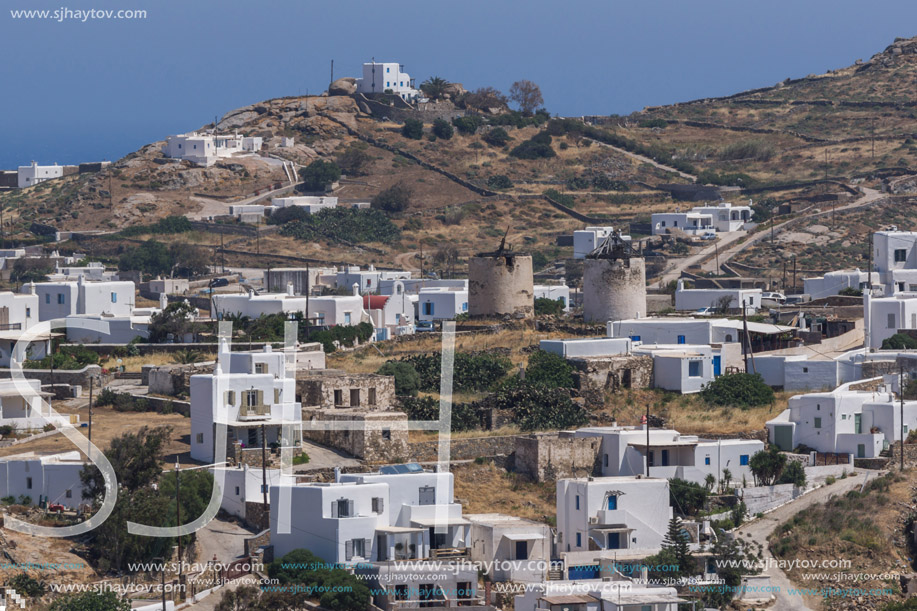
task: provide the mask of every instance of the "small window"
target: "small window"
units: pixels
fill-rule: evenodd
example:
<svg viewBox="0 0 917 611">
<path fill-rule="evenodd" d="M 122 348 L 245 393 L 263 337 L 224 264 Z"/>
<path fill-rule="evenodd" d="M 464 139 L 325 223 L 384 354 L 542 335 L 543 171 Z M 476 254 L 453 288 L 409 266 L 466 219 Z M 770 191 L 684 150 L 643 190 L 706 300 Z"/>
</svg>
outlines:
<svg viewBox="0 0 917 611">
<path fill-rule="evenodd" d="M 49 293 L 46 293 L 45 296 L 45 302 L 46 304 L 50 304 L 51 302 Z"/>
<path fill-rule="evenodd" d="M 803 367 L 803 373 L 808 373 L 808 367 Z"/>
<path fill-rule="evenodd" d="M 31 310 L 28 306 L 26 309 L 26 316 L 27 318 L 31 317 Z"/>
<path fill-rule="evenodd" d="M 204 437 L 203 433 L 197 433 L 196 438 L 196 442 L 199 443 L 199 444 L 204 442 Z"/>
<path fill-rule="evenodd" d="M 344 315 L 344 324 L 348 324 L 347 325 L 351 324 L 351 313 L 349 312 L 345 312 Z"/>
<path fill-rule="evenodd" d="M 749 463 L 749 455 L 740 455 L 740 465 L 743 466 L 747 466 Z"/>
<path fill-rule="evenodd" d="M 684 344 L 686 343 L 686 339 L 684 335 L 678 335 L 677 338 L 677 343 L 680 344 Z"/>
<path fill-rule="evenodd" d="M 896 329 L 896 318 L 894 313 L 890 313 L 888 314 L 887 315 L 887 328 L 890 329 Z"/>
<path fill-rule="evenodd" d="M 111 303 L 117 303 L 117 293 L 113 292 L 111 294 Z"/>
<path fill-rule="evenodd" d="M 334 405 L 337 406 L 341 406 L 343 403 L 343 391 L 339 389 L 338 390 L 334 390 Z"/>
<path fill-rule="evenodd" d="M 576 495 L 575 500 L 575 509 L 578 510 L 580 509 L 580 499 L 579 495 Z"/>
<path fill-rule="evenodd" d="M 708 466 L 711 464 L 711 460 L 709 456 L 706 456 L 705 458 L 705 462 L 704 464 Z"/>
<path fill-rule="evenodd" d="M 418 501 L 419 505 L 435 505 L 435 488 L 432 486 L 423 486 L 418 489 L 419 496 Z"/>
<path fill-rule="evenodd" d="M 381 514 L 383 512 L 384 502 L 382 497 L 372 497 L 372 511 L 377 514 Z"/>
<path fill-rule="evenodd" d="M 360 407 L 360 391 L 358 387 L 354 389 L 350 389 L 350 407 Z"/>
<path fill-rule="evenodd" d="M 604 466 L 606 469 L 609 465 L 609 458 L 607 453 L 605 454 L 604 455 Z"/>
<path fill-rule="evenodd" d="M 381 435 L 383 440 L 391 440 L 391 429 L 384 428 L 386 429 L 382 429 Z"/>
<path fill-rule="evenodd" d="M 689 366 L 688 373 L 689 377 L 701 377 L 701 361 L 690 361 Z"/>
<path fill-rule="evenodd" d="M 577 532 L 579 533 L 576 533 L 576 546 L 579 547 L 581 546 L 581 533 Z"/>
<path fill-rule="evenodd" d="M 434 304 L 431 302 L 427 302 L 423 304 L 423 314 L 427 316 L 433 316 L 434 312 Z"/>
<path fill-rule="evenodd" d="M 263 374 L 268 373 L 268 368 L 267 363 L 266 363 L 260 362 L 262 363 L 256 363 L 255 366 L 255 373 L 258 374 Z"/>
<path fill-rule="evenodd" d="M 894 262 L 898 263 L 899 262 L 906 262 L 907 258 L 907 249 L 894 249 Z"/>
<path fill-rule="evenodd" d="M 462 310 L 463 312 L 467 312 L 468 308 L 468 304 L 467 302 L 463 302 L 462 305 Z"/>
<path fill-rule="evenodd" d="M 66 302 L 64 293 L 59 293 L 58 295 L 57 302 L 62 305 Z"/>
<path fill-rule="evenodd" d="M 639 335 L 634 335 L 630 336 L 630 338 L 632 341 L 637 342 L 641 341 L 641 336 Z"/>
<path fill-rule="evenodd" d="M 608 498 L 607 505 L 607 509 L 610 510 L 616 510 L 617 508 L 617 495 L 609 495 Z"/>
<path fill-rule="evenodd" d="M 821 428 L 822 424 L 822 420 L 820 417 L 816 417 L 815 419 L 814 417 L 814 428 Z"/>
<path fill-rule="evenodd" d="M 235 494 L 236 496 L 240 496 L 240 488 L 239 486 L 235 486 Z"/>
<path fill-rule="evenodd" d="M 376 390 L 374 387 L 368 389 L 368 397 L 367 401 L 369 405 L 376 405 Z"/>
<path fill-rule="evenodd" d="M 32 489 L 33 483 L 33 481 L 31 477 L 28 477 L 26 481 L 27 486 L 26 484 L 27 489 Z"/>
<path fill-rule="evenodd" d="M 65 498 L 72 498 L 72 491 L 71 489 L 67 489 L 65 493 Z"/>
</svg>

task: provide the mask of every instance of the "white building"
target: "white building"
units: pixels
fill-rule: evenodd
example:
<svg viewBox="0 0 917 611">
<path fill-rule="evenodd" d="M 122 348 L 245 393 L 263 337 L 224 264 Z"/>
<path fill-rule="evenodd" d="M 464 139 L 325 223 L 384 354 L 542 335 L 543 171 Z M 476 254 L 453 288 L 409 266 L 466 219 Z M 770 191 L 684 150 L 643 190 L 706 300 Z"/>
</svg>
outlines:
<svg viewBox="0 0 917 611">
<path fill-rule="evenodd" d="M 533 297 L 536 299 L 541 298 L 553 300 L 559 300 L 563 302 L 565 312 L 570 310 L 570 290 L 568 286 L 564 285 L 533 285 Z"/>
<path fill-rule="evenodd" d="M 524 582 L 540 582 L 547 578 L 547 571 L 551 558 L 553 536 L 550 528 L 547 524 L 514 516 L 496 513 L 470 514 L 465 516 L 471 523 L 471 560 L 489 568 L 485 574 L 493 581 Z"/>
<path fill-rule="evenodd" d="M 96 282 L 88 281 L 81 277 L 76 281 L 31 283 L 23 286 L 23 293 L 30 293 L 38 296 L 38 311 L 39 321 L 46 321 L 81 314 L 99 315 L 104 314 L 117 317 L 131 316 L 135 301 L 135 284 L 130 281 L 102 281 Z"/>
<path fill-rule="evenodd" d="M 869 274 L 865 271 L 857 270 L 838 271 L 830 272 L 821 277 L 805 278 L 803 293 L 811 296 L 812 299 L 818 299 L 839 294 L 843 289 L 851 288 L 865 292 L 869 282 Z M 873 272 L 872 277 L 873 285 L 878 288 L 881 284 L 879 273 Z"/>
<path fill-rule="evenodd" d="M 234 442 L 240 442 L 243 448 L 261 448 L 262 443 L 268 445 L 281 443 L 282 426 L 292 427 L 291 447 L 299 447 L 301 440 L 301 405 L 296 402 L 295 378 L 291 367 L 289 372 L 286 365 L 286 355 L 282 352 L 274 352 L 266 345 L 263 351 L 245 352 L 230 352 L 228 344 L 221 342 L 216 368 L 213 373 L 192 375 L 190 379 L 191 410 L 191 458 L 209 463 L 225 460 L 225 456 L 218 456 L 215 441 L 216 423 L 227 426 L 227 452 Z"/>
<path fill-rule="evenodd" d="M 716 205 L 706 205 L 696 206 L 691 209 L 692 213 L 711 215 L 713 227 L 720 232 L 729 232 L 741 230 L 744 225 L 750 221 L 754 213 L 751 207 L 747 205 L 741 206 L 735 206 L 730 203 L 720 203 Z"/>
<path fill-rule="evenodd" d="M 24 294 L 5 291 L 0 293 L 0 331 L 15 330 L 26 330 L 39 321 L 39 299 L 37 295 L 29 293 Z"/>
<path fill-rule="evenodd" d="M 271 519 L 271 542 L 278 558 L 295 549 L 306 548 L 328 563 L 377 562 L 431 558 L 438 549 L 458 550 L 467 548 L 470 537 L 470 523 L 461 514 L 461 507 L 453 499 L 453 474 L 448 472 L 432 473 L 417 468 L 412 472 L 340 475 L 337 482 L 273 486 L 270 491 Z M 289 495 L 292 510 L 288 511 L 289 524 L 281 520 L 280 502 L 282 493 Z"/>
<path fill-rule="evenodd" d="M 684 435 L 673 429 L 649 429 L 649 451 L 647 451 L 647 431 L 645 426 L 611 426 L 607 427 L 590 427 L 577 430 L 574 434 L 579 437 L 600 436 L 602 440 L 601 453 L 601 472 L 603 476 L 630 476 L 645 475 L 648 457 L 650 477 L 666 479 L 678 478 L 704 485 L 706 475 L 712 475 L 719 481 L 725 468 L 729 470 L 733 481 L 741 482 L 744 476 L 750 483 L 753 479 L 749 466 L 750 457 L 765 448 L 763 442 L 755 439 L 734 439 L 710 440 L 691 435 Z"/>
<path fill-rule="evenodd" d="M 338 197 L 314 196 L 290 196 L 284 197 L 272 198 L 271 205 L 277 208 L 297 207 L 306 211 L 310 214 L 314 214 L 320 210 L 338 207 Z"/>
<path fill-rule="evenodd" d="M 789 391 L 813 391 L 830 390 L 846 382 L 860 379 L 863 366 L 846 358 L 825 358 L 818 356 L 811 358 L 807 355 L 756 355 L 748 364 L 750 372 L 759 374 L 767 385 Z"/>
<path fill-rule="evenodd" d="M 559 553 L 598 550 L 657 550 L 662 544 L 672 512 L 669 502 L 669 482 L 665 479 L 648 479 L 640 477 L 602 477 L 590 478 L 561 479 L 557 481 L 557 549 Z"/>
<path fill-rule="evenodd" d="M 234 516 L 245 519 L 246 515 L 246 503 L 263 503 L 264 495 L 262 491 L 263 479 L 266 475 L 268 487 L 279 485 L 288 478 L 282 478 L 280 469 L 269 468 L 264 471 L 260 468 L 251 468 L 246 464 L 233 467 L 214 467 L 210 469 L 215 475 L 220 474 L 224 477 L 223 494 L 221 505 L 221 509 Z"/>
<path fill-rule="evenodd" d="M 652 235 L 663 235 L 668 233 L 672 230 L 679 230 L 690 235 L 702 235 L 708 233 L 715 233 L 712 215 L 695 212 L 677 212 L 673 213 L 655 213 L 651 215 Z"/>
<path fill-rule="evenodd" d="M 414 330 L 414 303 L 408 294 L 397 288 L 394 295 L 375 295 L 369 294 L 363 295 L 363 306 L 376 330 L 376 341 L 389 340 L 392 336 L 411 334 Z"/>
<path fill-rule="evenodd" d="M 40 455 L 33 452 L 0 457 L 0 497 L 14 497 L 18 500 L 24 497 L 28 498 L 30 506 L 45 502 L 49 505 L 60 505 L 70 509 L 75 509 L 84 502 L 82 498 L 83 487 L 80 478 L 80 472 L 89 463 L 82 458 L 79 450 L 50 455 Z"/>
<path fill-rule="evenodd" d="M 675 309 L 681 311 L 694 311 L 706 308 L 718 309 L 723 305 L 732 311 L 737 310 L 741 311 L 744 302 L 747 313 L 753 314 L 761 307 L 762 289 L 685 289 L 684 279 L 678 279 L 675 294 Z"/>
<path fill-rule="evenodd" d="M 340 288 L 349 288 L 356 284 L 361 294 L 379 292 L 380 282 L 387 281 L 394 283 L 410 279 L 412 273 L 408 271 L 387 270 L 389 271 L 377 270 L 371 264 L 368 268 L 362 269 L 358 266 L 343 267 L 335 273 L 335 287 Z M 392 284 L 392 290 L 396 289 L 396 285 Z"/>
<path fill-rule="evenodd" d="M 257 152 L 261 150 L 263 142 L 261 137 L 247 137 L 236 134 L 227 135 L 201 134 L 191 133 L 169 136 L 161 150 L 166 157 L 188 160 L 198 165 L 208 167 L 214 164 L 219 158 L 227 158 L 239 153 Z"/>
<path fill-rule="evenodd" d="M 539 345 L 542 350 L 567 358 L 588 357 L 602 357 L 632 353 L 633 341 L 629 338 L 606 337 L 604 338 L 579 338 L 555 340 L 541 340 Z"/>
<path fill-rule="evenodd" d="M 363 77 L 356 79 L 357 92 L 366 94 L 379 93 L 394 93 L 406 101 L 412 101 L 423 94 L 415 87 L 414 79 L 403 71 L 403 66 L 395 62 L 371 62 L 363 64 Z"/>
<path fill-rule="evenodd" d="M 395 291 L 396 284 L 400 282 L 404 288 L 405 293 L 416 295 L 422 290 L 426 288 L 452 289 L 468 291 L 468 279 L 441 279 L 419 278 L 400 278 L 394 279 L 380 278 L 378 285 L 378 293 L 384 295 L 392 295 Z"/>
<path fill-rule="evenodd" d="M 42 399 L 51 395 L 41 390 L 41 381 L 32 379 L 22 381 L 6 380 L 0 380 L 0 426 L 10 426 L 15 430 L 19 431 L 42 430 L 47 423 L 58 427 L 79 422 L 79 416 L 75 414 L 51 417 L 51 405 Z"/>
<path fill-rule="evenodd" d="M 220 319 L 230 316 L 237 315 L 258 318 L 265 315 L 298 313 L 305 315 L 308 307 L 308 318 L 319 326 L 354 325 L 370 320 L 368 315 L 363 309 L 363 299 L 359 294 L 348 296 L 335 295 L 331 296 L 311 297 L 293 295 L 292 285 L 288 285 L 288 293 L 276 293 L 256 294 L 252 291 L 240 294 L 213 295 L 211 313 L 212 317 Z"/>
<path fill-rule="evenodd" d="M 51 166 L 40 166 L 33 160 L 29 166 L 18 166 L 18 188 L 24 188 L 32 186 L 48 180 L 62 177 L 64 168 L 55 164 Z"/>
<path fill-rule="evenodd" d="M 65 266 L 57 265 L 55 272 L 48 275 L 48 280 L 53 282 L 60 281 L 77 281 L 81 276 L 88 281 L 100 281 L 104 280 L 109 281 L 118 279 L 118 274 L 114 271 L 106 271 L 104 264 L 93 261 L 84 266 L 64 265 Z"/>
<path fill-rule="evenodd" d="M 684 394 L 699 392 L 708 383 L 723 372 L 723 359 L 721 353 L 721 344 L 715 347 L 708 345 L 649 345 L 641 343 L 634 347 L 633 354 L 646 354 L 653 358 L 654 387 Z"/>
<path fill-rule="evenodd" d="M 599 578 L 586 578 L 578 577 L 573 581 L 549 581 L 526 588 L 524 594 L 514 596 L 514 611 L 678 611 L 682 605 L 692 604 L 688 599 L 680 598 L 675 587 L 647 585 L 634 582 L 617 574 L 613 574 Z M 595 567 L 613 566 L 617 563 L 605 561 Z M 589 574 L 589 570 L 577 572 Z"/>
<path fill-rule="evenodd" d="M 867 333 L 869 348 L 880 348 L 884 340 L 896 334 L 900 330 L 917 329 L 917 293 L 897 293 L 893 296 L 878 298 L 864 297 L 864 312 L 867 319 L 868 333 Z"/>
<path fill-rule="evenodd" d="M 577 230 L 573 232 L 573 259 L 585 259 L 588 254 L 597 248 L 613 233 L 614 229 L 612 226 L 589 226 L 582 230 Z M 621 235 L 620 238 L 626 241 L 631 241 L 631 236 L 627 235 Z"/>
<path fill-rule="evenodd" d="M 468 291 L 450 288 L 428 288 L 421 289 L 418 294 L 416 319 L 422 321 L 453 320 L 457 315 L 468 312 Z"/>
<path fill-rule="evenodd" d="M 743 330 L 743 320 L 712 318 L 701 318 L 658 317 L 608 322 L 609 336 L 617 338 L 629 338 L 635 342 L 641 341 L 645 344 L 688 344 L 692 345 L 740 342 Z M 768 323 L 746 322 L 749 333 L 765 336 L 793 332 L 796 328 Z"/>
<path fill-rule="evenodd" d="M 816 451 L 830 453 L 851 454 L 861 458 L 875 458 L 891 443 L 901 439 L 900 402 L 890 390 L 879 392 L 851 390 L 852 383 L 847 383 L 830 392 L 802 394 L 791 398 L 786 409 L 777 417 L 766 423 L 770 442 L 778 446 L 781 450 L 790 451 L 801 445 Z M 917 401 L 904 401 L 904 437 L 917 425 Z M 887 382 L 895 383 L 897 376 L 891 376 Z"/>
<path fill-rule="evenodd" d="M 67 324 L 66 337 L 69 342 L 82 343 L 127 344 L 136 339 L 145 340 L 149 338 L 149 329 L 152 319 L 152 315 L 109 316 L 105 315 L 72 315 L 66 317 Z M 103 332 L 101 323 L 107 326 L 107 332 Z"/>
</svg>

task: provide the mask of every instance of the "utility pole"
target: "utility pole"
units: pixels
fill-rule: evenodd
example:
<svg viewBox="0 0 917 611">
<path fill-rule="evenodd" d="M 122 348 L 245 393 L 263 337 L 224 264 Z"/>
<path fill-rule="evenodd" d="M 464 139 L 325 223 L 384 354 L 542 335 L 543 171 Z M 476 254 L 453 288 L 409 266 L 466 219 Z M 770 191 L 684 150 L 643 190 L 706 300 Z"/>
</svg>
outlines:
<svg viewBox="0 0 917 611">
<path fill-rule="evenodd" d="M 307 261 L 306 266 L 307 273 L 306 286 L 306 305 L 305 336 L 307 342 L 309 338 L 310 324 L 309 304 L 311 289 L 311 278 L 310 265 Z"/>
<path fill-rule="evenodd" d="M 180 468 L 177 456 L 176 458 L 175 467 L 175 483 L 176 489 L 175 493 L 176 503 L 176 526 L 181 526 L 180 499 Z M 178 568 L 179 586 L 181 585 L 182 567 L 183 556 L 182 555 L 182 545 L 181 536 L 177 537 L 178 543 Z"/>
<path fill-rule="evenodd" d="M 334 81 L 334 61 L 335 60 L 331 59 L 331 79 L 329 82 L 329 83 L 333 83 Z"/>
<path fill-rule="evenodd" d="M 646 430 L 646 477 L 649 478 L 650 474 L 650 431 L 650 404 L 647 400 L 646 422 L 645 426 Z"/>
<path fill-rule="evenodd" d="M 742 301 L 742 313 L 744 337 L 743 348 L 747 342 L 747 350 L 744 351 L 744 361 L 746 373 L 749 373 L 748 366 L 748 362 L 749 354 L 751 357 L 752 369 L 755 369 L 751 343 L 751 339 L 749 335 L 747 324 L 746 303 L 744 299 Z"/>
<path fill-rule="evenodd" d="M 793 288 L 794 294 L 796 291 L 796 276 L 797 266 L 796 255 L 793 255 Z"/>
<path fill-rule="evenodd" d="M 714 243 L 715 249 L 716 274 L 719 275 L 720 271 L 720 268 L 718 260 L 718 239 L 715 239 Z"/>
<path fill-rule="evenodd" d="M 266 447 L 265 426 L 262 422 L 261 427 L 261 439 L 262 461 L 262 490 L 264 507 L 267 508 L 268 504 L 268 493 L 266 471 Z"/>
<path fill-rule="evenodd" d="M 221 226 L 220 235 L 220 248 L 221 270 L 225 275 L 225 263 L 224 240 L 224 231 Z"/>
<path fill-rule="evenodd" d="M 786 292 L 786 288 L 787 284 L 786 285 L 787 275 L 787 266 L 786 259 L 784 259 L 783 262 L 783 267 L 782 288 L 784 292 Z"/>
<path fill-rule="evenodd" d="M 774 243 L 774 218 L 772 215 L 771 220 L 771 240 L 772 246 Z"/>
<path fill-rule="evenodd" d="M 869 246 L 868 258 L 867 281 L 867 287 L 871 296 L 872 286 L 871 275 L 872 271 L 873 235 L 870 231 L 868 240 Z"/>
<path fill-rule="evenodd" d="M 905 447 L 904 424 L 904 392 L 903 369 L 903 363 L 899 363 L 899 388 L 900 410 L 900 447 L 901 451 L 900 462 L 900 468 L 902 472 L 904 469 L 904 451 Z"/>
<path fill-rule="evenodd" d="M 91 448 L 92 424 L 93 404 L 94 376 L 90 376 L 89 381 L 90 382 L 89 389 L 88 422 L 88 440 Z M 52 361 L 53 363 L 53 356 Z"/>
</svg>

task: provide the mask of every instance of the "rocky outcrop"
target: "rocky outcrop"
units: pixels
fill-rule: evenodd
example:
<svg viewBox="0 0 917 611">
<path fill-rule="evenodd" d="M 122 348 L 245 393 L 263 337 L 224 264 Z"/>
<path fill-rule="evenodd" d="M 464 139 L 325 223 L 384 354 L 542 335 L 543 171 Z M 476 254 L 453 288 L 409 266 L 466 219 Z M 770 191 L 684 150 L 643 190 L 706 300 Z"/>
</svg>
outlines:
<svg viewBox="0 0 917 611">
<path fill-rule="evenodd" d="M 351 77 L 345 77 L 335 80 L 329 87 L 328 92 L 330 96 L 347 96 L 355 94 L 357 90 L 356 79 Z"/>
</svg>

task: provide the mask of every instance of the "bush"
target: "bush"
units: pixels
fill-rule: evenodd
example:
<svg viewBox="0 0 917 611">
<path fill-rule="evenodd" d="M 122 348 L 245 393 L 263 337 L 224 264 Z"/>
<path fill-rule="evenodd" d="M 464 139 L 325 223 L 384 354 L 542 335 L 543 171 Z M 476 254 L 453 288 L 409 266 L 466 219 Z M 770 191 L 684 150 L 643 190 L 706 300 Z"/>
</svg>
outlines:
<svg viewBox="0 0 917 611">
<path fill-rule="evenodd" d="M 306 241 L 317 241 L 323 239 L 333 242 L 347 242 L 355 244 L 370 242 L 390 243 L 400 239 L 401 232 L 382 211 L 370 209 L 331 208 L 322 210 L 301 220 L 285 224 L 281 229 L 281 235 L 291 236 Z"/>
<path fill-rule="evenodd" d="M 29 598 L 36 598 L 41 596 L 46 591 L 46 585 L 40 581 L 23 572 L 13 576 L 7 580 L 6 585 L 14 589 L 19 594 Z"/>
<path fill-rule="evenodd" d="M 177 234 L 192 231 L 193 228 L 189 219 L 183 216 L 168 216 L 152 224 L 129 227 L 121 230 L 120 234 L 126 237 L 147 234 Z"/>
<path fill-rule="evenodd" d="M 119 597 L 117 593 L 113 591 L 98 592 L 94 591 L 87 591 L 68 595 L 55 599 L 48 611 L 130 611 L 131 603 Z"/>
<path fill-rule="evenodd" d="M 320 605 L 333 611 L 365 611 L 371 599 L 371 593 L 365 581 L 341 568 L 330 568 L 329 564 L 306 549 L 297 549 L 276 560 L 269 565 L 267 571 L 270 578 L 275 579 L 283 586 L 296 586 L 303 591 L 309 589 L 322 594 L 317 598 Z"/>
<path fill-rule="evenodd" d="M 31 369 L 51 369 L 52 359 L 54 364 L 54 369 L 67 370 L 78 370 L 88 365 L 97 365 L 99 362 L 99 355 L 95 352 L 84 347 L 78 345 L 76 346 L 67 346 L 59 347 L 57 351 L 39 360 L 27 360 L 24 365 L 24 368 Z"/>
<path fill-rule="evenodd" d="M 472 114 L 471 116 L 457 117 L 453 119 L 452 124 L 462 135 L 471 135 L 475 134 L 479 127 L 483 124 L 483 120 L 479 117 Z"/>
<path fill-rule="evenodd" d="M 909 335 L 901 333 L 896 333 L 882 341 L 881 349 L 895 349 L 899 350 L 904 349 L 913 349 L 917 348 L 917 339 L 915 339 Z"/>
<path fill-rule="evenodd" d="M 402 397 L 401 402 L 401 410 L 408 414 L 410 420 L 417 420 L 432 421 L 440 418 L 440 404 L 438 399 L 430 396 L 423 397 Z M 451 432 L 459 432 L 479 429 L 481 425 L 481 418 L 477 406 L 473 403 L 453 403 L 452 408 Z"/>
<path fill-rule="evenodd" d="M 553 388 L 527 381 L 512 380 L 499 389 L 489 400 L 496 409 L 511 410 L 514 416 L 513 420 L 525 431 L 563 429 L 581 426 L 588 422 L 588 412 L 582 405 L 573 402 L 569 394 L 565 389 Z"/>
<path fill-rule="evenodd" d="M 525 373 L 526 381 L 554 388 L 572 388 L 574 384 L 573 368 L 562 356 L 539 349 L 533 352 L 529 357 Z"/>
<path fill-rule="evenodd" d="M 372 208 L 382 210 L 388 212 L 401 212 L 409 207 L 413 191 L 404 181 L 400 181 L 385 189 L 376 195 L 371 202 Z"/>
<path fill-rule="evenodd" d="M 701 392 L 701 397 L 708 405 L 747 408 L 773 404 L 775 399 L 773 390 L 766 385 L 759 374 L 736 373 L 721 376 L 704 386 Z"/>
<path fill-rule="evenodd" d="M 0 426 L 0 436 L 6 436 L 11 434 L 14 430 L 14 428 L 10 425 L 4 425 Z"/>
<path fill-rule="evenodd" d="M 376 372 L 381 375 L 390 375 L 394 377 L 396 395 L 415 395 L 419 389 L 421 380 L 420 376 L 414 367 L 409 363 L 398 361 L 388 361 Z"/>
<path fill-rule="evenodd" d="M 487 182 L 487 186 L 492 189 L 508 189 L 514 186 L 511 180 L 507 176 L 503 175 L 493 175 L 488 178 Z"/>
<path fill-rule="evenodd" d="M 444 119 L 439 118 L 434 121 L 432 129 L 433 134 L 442 139 L 447 140 L 451 139 L 454 134 L 454 129 L 452 125 Z"/>
<path fill-rule="evenodd" d="M 337 349 L 337 345 L 351 347 L 357 342 L 363 343 L 371 337 L 374 329 L 370 323 L 366 322 L 362 322 L 357 325 L 337 325 L 329 329 L 311 333 L 310 340 L 321 343 L 326 353 L 332 353 Z"/>
<path fill-rule="evenodd" d="M 335 162 L 318 159 L 314 161 L 304 168 L 300 169 L 299 173 L 302 181 L 302 190 L 309 191 L 325 191 L 331 184 L 340 179 L 341 171 Z"/>
<path fill-rule="evenodd" d="M 858 297 L 864 296 L 862 290 L 852 287 L 846 287 L 840 291 L 839 291 L 838 295 Z"/>
<path fill-rule="evenodd" d="M 276 225 L 282 225 L 290 222 L 306 220 L 311 215 L 304 206 L 291 206 L 290 207 L 280 208 L 272 212 L 267 218 L 267 224 Z"/>
<path fill-rule="evenodd" d="M 561 315 L 564 311 L 565 305 L 562 299 L 553 299 L 540 297 L 534 299 L 534 311 L 536 315 Z M 548 261 L 546 261 L 538 267 L 544 267 Z"/>
<path fill-rule="evenodd" d="M 516 158 L 530 160 L 555 157 L 556 154 L 551 145 L 552 139 L 551 135 L 544 131 L 538 133 L 528 140 L 521 143 L 510 151 L 510 155 Z"/>
<path fill-rule="evenodd" d="M 341 170 L 349 176 L 359 176 L 365 174 L 367 166 L 373 161 L 372 157 L 367 151 L 367 145 L 362 142 L 353 142 L 344 151 L 340 153 L 336 159 L 336 163 Z"/>
<path fill-rule="evenodd" d="M 509 359 L 484 352 L 477 353 L 455 352 L 453 386 L 456 391 L 480 390 L 490 389 L 508 373 L 512 365 Z M 435 392 L 439 390 L 440 380 L 441 356 L 437 354 L 422 354 L 409 356 L 399 361 L 410 364 L 420 376 L 420 383 L 419 390 L 427 392 Z"/>
<path fill-rule="evenodd" d="M 406 138 L 417 140 L 421 139 L 423 135 L 423 123 L 417 119 L 407 118 L 405 121 L 401 129 L 401 134 Z"/>
<path fill-rule="evenodd" d="M 292 465 L 300 465 L 309 463 L 310 457 L 304 452 L 303 452 L 293 457 Z"/>
<path fill-rule="evenodd" d="M 792 484 L 803 489 L 806 485 L 806 475 L 803 465 L 797 461 L 789 461 L 786 465 L 777 481 L 777 484 Z"/>
<path fill-rule="evenodd" d="M 659 118 L 652 119 L 644 120 L 638 123 L 638 127 L 643 128 L 663 128 L 667 127 L 668 123 L 666 120 Z"/>
<path fill-rule="evenodd" d="M 504 147 L 511 139 L 506 130 L 500 127 L 495 127 L 486 132 L 482 137 L 483 142 L 495 147 Z"/>
<path fill-rule="evenodd" d="M 684 515 L 689 516 L 696 515 L 698 511 L 704 508 L 709 493 L 708 489 L 701 485 L 696 483 L 677 478 L 669 479 L 670 489 L 670 505 Z"/>
</svg>

